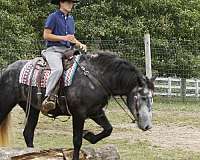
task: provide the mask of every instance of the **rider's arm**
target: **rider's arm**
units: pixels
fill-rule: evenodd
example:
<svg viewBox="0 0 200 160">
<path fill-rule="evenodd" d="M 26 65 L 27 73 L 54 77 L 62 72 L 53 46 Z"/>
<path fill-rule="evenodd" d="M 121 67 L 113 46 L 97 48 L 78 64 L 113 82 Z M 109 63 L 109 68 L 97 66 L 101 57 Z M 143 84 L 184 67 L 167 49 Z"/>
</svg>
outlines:
<svg viewBox="0 0 200 160">
<path fill-rule="evenodd" d="M 74 37 L 75 45 L 77 47 L 81 49 L 86 52 L 87 52 L 87 46 L 84 44 L 83 44 Z"/>
<path fill-rule="evenodd" d="M 80 46 L 82 43 L 75 38 L 75 43 L 76 47 L 80 47 Z"/>
<path fill-rule="evenodd" d="M 45 28 L 43 33 L 43 37 L 45 40 L 57 42 L 55 41 L 71 41 L 69 42 L 73 41 L 74 35 L 70 35 L 62 36 L 52 34 L 52 30 L 47 28 Z"/>
</svg>

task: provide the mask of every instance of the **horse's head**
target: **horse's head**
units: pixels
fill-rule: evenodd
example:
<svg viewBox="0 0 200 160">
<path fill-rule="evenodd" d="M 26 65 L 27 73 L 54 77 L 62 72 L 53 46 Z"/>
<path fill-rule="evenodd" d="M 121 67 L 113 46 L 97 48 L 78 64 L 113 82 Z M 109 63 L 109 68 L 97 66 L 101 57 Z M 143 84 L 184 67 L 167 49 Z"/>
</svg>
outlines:
<svg viewBox="0 0 200 160">
<path fill-rule="evenodd" d="M 137 86 L 138 87 L 133 88 L 131 92 L 129 93 L 127 97 L 127 101 L 128 107 L 130 111 L 133 115 L 137 123 L 138 127 L 144 131 L 148 130 L 152 128 L 152 113 L 153 97 L 152 97 L 154 89 L 154 82 L 156 78 L 156 77 L 149 79 L 146 77 L 138 80 L 139 82 Z"/>
</svg>

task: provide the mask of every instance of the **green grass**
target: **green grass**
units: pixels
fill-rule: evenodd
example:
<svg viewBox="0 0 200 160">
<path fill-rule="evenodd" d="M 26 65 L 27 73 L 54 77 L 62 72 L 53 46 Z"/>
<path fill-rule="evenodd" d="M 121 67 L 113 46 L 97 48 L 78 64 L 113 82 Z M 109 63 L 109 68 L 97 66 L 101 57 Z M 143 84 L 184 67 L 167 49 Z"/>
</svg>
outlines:
<svg viewBox="0 0 200 160">
<path fill-rule="evenodd" d="M 169 99 L 165 101 L 155 100 L 154 103 L 154 109 L 160 111 L 178 111 L 185 112 L 183 111 L 188 112 L 200 112 L 200 102 L 198 101 L 191 102 L 191 101 L 182 102 L 178 101 L 179 102 L 175 101 Z"/>
<path fill-rule="evenodd" d="M 118 127 L 118 125 L 122 125 L 130 124 L 131 120 L 127 116 L 117 105 L 115 102 L 111 101 L 106 112 L 110 121 L 114 126 L 113 134 L 110 137 L 103 140 L 95 145 L 90 145 L 87 141 L 83 140 L 83 146 L 101 147 L 107 144 L 114 144 L 118 149 L 122 160 L 200 160 L 200 152 L 183 150 L 177 147 L 173 148 L 164 148 L 159 145 L 153 145 L 150 141 L 143 139 L 137 138 L 133 141 L 130 135 L 142 137 L 142 135 L 145 133 L 134 127 L 123 128 Z M 182 102 L 162 101 L 156 100 L 154 103 L 154 121 L 153 119 L 154 125 L 172 125 L 183 126 L 187 125 L 189 126 L 200 127 L 200 105 L 196 102 Z M 71 119 L 67 122 L 62 123 L 59 120 L 53 121 L 47 117 L 41 116 L 35 134 L 35 138 L 34 142 L 36 147 L 45 149 L 48 148 L 63 147 L 72 148 L 72 130 Z M 17 114 L 14 115 L 15 127 L 16 134 L 14 147 L 25 147 L 25 145 L 22 134 L 23 124 L 22 110 L 17 109 Z M 88 119 L 86 122 L 85 128 L 90 129 L 96 133 L 102 130 L 95 123 Z M 65 117 L 60 120 L 67 120 Z"/>
<path fill-rule="evenodd" d="M 188 151 L 186 151 L 178 149 L 168 149 L 160 148 L 159 146 L 155 146 L 151 145 L 151 143 L 147 141 L 143 141 L 137 140 L 136 142 L 132 143 L 127 139 L 121 140 L 109 140 L 109 138 L 104 140 L 95 145 L 92 145 L 85 141 L 83 142 L 83 146 L 87 146 L 96 147 L 94 148 L 102 147 L 107 144 L 111 144 L 116 146 L 118 149 L 122 160 L 144 160 L 142 159 L 151 160 L 199 160 L 200 158 L 200 153 Z M 64 135 L 50 134 L 46 135 L 38 134 L 40 135 L 36 135 L 36 137 L 35 142 L 36 146 L 42 146 L 39 148 L 43 149 L 50 148 L 57 148 L 55 147 L 62 148 L 62 147 L 71 148 L 72 146 L 72 141 L 71 143 L 72 136 L 68 135 Z M 18 141 L 16 146 L 21 146 L 25 147 L 25 145 L 21 143 L 22 139 L 21 140 L 20 135 L 18 135 Z"/>
</svg>

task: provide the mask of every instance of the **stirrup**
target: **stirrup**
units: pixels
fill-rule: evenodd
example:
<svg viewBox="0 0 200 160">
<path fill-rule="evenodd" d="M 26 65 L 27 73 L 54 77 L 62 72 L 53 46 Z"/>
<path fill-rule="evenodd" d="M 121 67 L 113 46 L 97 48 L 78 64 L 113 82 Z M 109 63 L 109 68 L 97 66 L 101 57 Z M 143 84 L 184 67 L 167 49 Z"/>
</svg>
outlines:
<svg viewBox="0 0 200 160">
<path fill-rule="evenodd" d="M 50 110 L 54 110 L 56 107 L 56 103 L 58 96 L 56 95 L 50 95 L 52 96 L 48 96 L 43 102 L 41 108 L 41 112 L 45 115 L 47 115 Z"/>
</svg>

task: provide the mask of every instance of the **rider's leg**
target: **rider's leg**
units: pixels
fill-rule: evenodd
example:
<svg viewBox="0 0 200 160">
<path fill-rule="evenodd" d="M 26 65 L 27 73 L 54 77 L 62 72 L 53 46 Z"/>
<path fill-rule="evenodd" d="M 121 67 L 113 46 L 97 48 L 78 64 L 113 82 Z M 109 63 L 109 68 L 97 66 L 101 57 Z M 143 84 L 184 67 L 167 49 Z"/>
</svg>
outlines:
<svg viewBox="0 0 200 160">
<path fill-rule="evenodd" d="M 57 52 L 52 53 L 54 54 L 48 53 L 46 57 L 46 58 L 51 70 L 51 73 L 47 81 L 46 93 L 45 96 L 50 96 L 57 83 L 61 76 L 63 72 L 62 58 L 62 54 Z"/>
<path fill-rule="evenodd" d="M 51 71 L 51 73 L 47 81 L 46 92 L 45 96 L 47 97 L 43 103 L 43 109 L 47 111 L 47 112 L 52 109 L 55 109 L 55 103 L 54 99 L 56 98 L 51 98 L 51 96 L 55 96 L 57 95 L 52 95 L 52 93 L 61 76 L 63 72 L 62 57 L 62 53 L 56 52 L 47 51 L 45 54 L 45 57 L 50 67 Z"/>
</svg>

